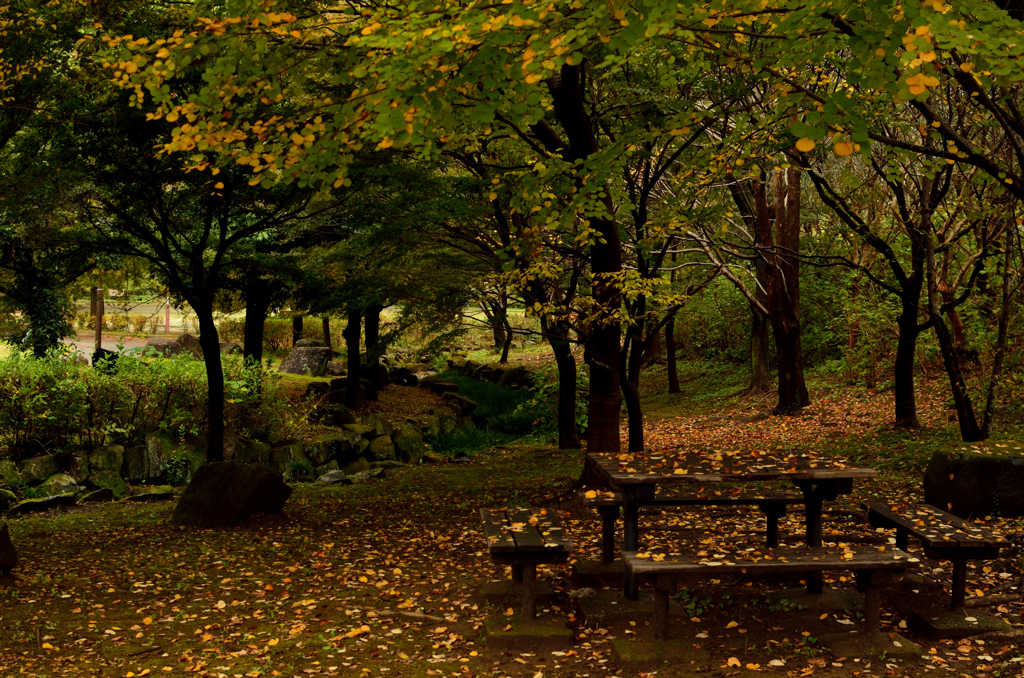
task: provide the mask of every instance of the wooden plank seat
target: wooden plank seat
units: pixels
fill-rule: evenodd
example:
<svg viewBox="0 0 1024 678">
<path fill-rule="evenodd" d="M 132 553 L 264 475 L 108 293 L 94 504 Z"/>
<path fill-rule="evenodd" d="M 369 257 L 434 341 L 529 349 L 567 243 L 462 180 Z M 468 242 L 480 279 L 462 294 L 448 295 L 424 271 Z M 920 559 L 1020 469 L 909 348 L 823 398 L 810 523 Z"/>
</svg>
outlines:
<svg viewBox="0 0 1024 678">
<path fill-rule="evenodd" d="M 967 560 L 996 558 L 1001 549 L 1012 545 L 1003 537 L 928 504 L 892 504 L 877 502 L 867 504 L 870 524 L 876 528 L 896 528 L 896 548 L 906 550 L 911 534 L 921 542 L 926 556 L 936 560 L 949 560 L 953 562 L 952 592 L 950 609 L 955 610 L 962 608 L 965 600 Z"/>
<path fill-rule="evenodd" d="M 847 546 L 827 547 L 786 546 L 773 549 L 750 548 L 731 552 L 716 552 L 700 551 L 688 554 L 672 555 L 631 552 L 624 554 L 627 570 L 639 577 L 644 577 L 653 581 L 655 596 L 655 630 L 659 638 L 668 638 L 669 600 L 676 588 L 681 575 L 706 575 L 719 577 L 727 573 L 776 573 L 851 570 L 856 573 L 857 588 L 864 594 L 864 631 L 872 635 L 880 633 L 880 588 L 891 581 L 893 572 L 904 570 L 917 560 L 899 549 L 886 547 L 851 547 Z"/>
<path fill-rule="evenodd" d="M 779 520 L 784 517 L 790 504 L 804 504 L 804 498 L 801 493 L 781 491 L 759 491 L 748 488 L 722 488 L 706 489 L 702 487 L 697 488 L 680 485 L 657 487 L 654 499 L 646 501 L 643 505 L 662 506 L 723 506 L 756 505 L 767 517 L 766 544 L 770 549 L 779 546 Z M 610 563 L 614 558 L 614 540 L 615 526 L 623 501 L 621 492 L 592 490 L 580 494 L 585 505 L 595 508 L 602 517 L 602 560 Z"/>
<path fill-rule="evenodd" d="M 491 557 L 496 564 L 511 565 L 513 581 L 521 584 L 523 593 L 523 614 L 528 618 L 536 615 L 536 565 L 541 564 L 565 564 L 574 546 L 564 535 L 563 530 L 554 511 L 548 509 L 510 508 L 506 509 L 481 509 L 480 513 Z"/>
</svg>

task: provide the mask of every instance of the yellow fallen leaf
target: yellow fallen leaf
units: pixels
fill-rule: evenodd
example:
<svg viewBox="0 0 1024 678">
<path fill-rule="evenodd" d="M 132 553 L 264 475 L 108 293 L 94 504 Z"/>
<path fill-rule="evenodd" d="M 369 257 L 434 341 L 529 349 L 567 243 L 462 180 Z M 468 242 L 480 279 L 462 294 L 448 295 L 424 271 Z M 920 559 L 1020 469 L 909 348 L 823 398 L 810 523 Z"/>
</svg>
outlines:
<svg viewBox="0 0 1024 678">
<path fill-rule="evenodd" d="M 727 661 L 727 666 L 736 667 L 740 667 L 741 663 L 739 659 L 735 657 L 730 657 Z"/>
<path fill-rule="evenodd" d="M 151 617 L 145 617 L 142 621 L 144 622 L 143 623 L 147 625 L 151 624 L 153 620 L 152 619 Z"/>
<path fill-rule="evenodd" d="M 739 624 L 734 621 L 730 621 L 726 626 L 727 629 L 733 628 L 738 626 Z"/>
<path fill-rule="evenodd" d="M 219 600 L 215 605 L 216 610 L 217 609 L 222 610 L 226 607 L 226 603 L 222 600 Z"/>
<path fill-rule="evenodd" d="M 597 497 L 597 492 L 593 490 L 590 490 L 585 493 L 585 497 L 588 499 L 593 499 Z"/>
<path fill-rule="evenodd" d="M 43 643 L 41 647 L 42 647 L 42 649 L 52 650 L 53 646 L 49 643 Z"/>
<path fill-rule="evenodd" d="M 267 645 L 271 646 L 275 646 L 279 643 L 279 639 L 277 638 L 273 638 L 268 641 Z"/>
<path fill-rule="evenodd" d="M 510 608 L 507 608 L 504 614 L 507 616 L 511 616 L 515 613 L 514 612 L 513 608 L 509 607 Z"/>
</svg>

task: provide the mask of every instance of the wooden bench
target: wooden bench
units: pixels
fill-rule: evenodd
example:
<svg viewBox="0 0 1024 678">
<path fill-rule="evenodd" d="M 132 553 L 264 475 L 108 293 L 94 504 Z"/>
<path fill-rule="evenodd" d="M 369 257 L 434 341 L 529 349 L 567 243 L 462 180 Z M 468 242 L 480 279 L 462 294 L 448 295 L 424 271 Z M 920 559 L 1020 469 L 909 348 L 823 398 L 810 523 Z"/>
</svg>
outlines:
<svg viewBox="0 0 1024 678">
<path fill-rule="evenodd" d="M 658 487 L 655 499 L 645 502 L 643 506 L 723 506 L 756 505 L 767 517 L 766 543 L 770 549 L 779 546 L 779 520 L 786 515 L 788 504 L 804 504 L 804 497 L 801 493 L 778 491 L 757 492 L 746 488 L 718 488 L 708 491 L 701 487 L 695 493 L 694 488 L 681 486 Z M 585 505 L 595 508 L 602 517 L 602 561 L 609 562 L 614 561 L 614 543 L 615 525 L 623 503 L 622 492 L 611 491 L 605 492 L 592 490 L 580 494 Z"/>
<path fill-rule="evenodd" d="M 870 524 L 877 528 L 896 528 L 896 548 L 906 550 L 910 534 L 922 543 L 926 557 L 938 560 L 951 560 L 953 564 L 952 592 L 950 609 L 957 610 L 963 607 L 965 599 L 967 560 L 995 558 L 1001 549 L 1012 545 L 1005 538 L 928 504 L 889 504 L 880 502 L 867 504 Z"/>
<path fill-rule="evenodd" d="M 627 570 L 635 575 L 653 579 L 655 595 L 655 630 L 659 638 L 668 638 L 669 598 L 674 592 L 680 575 L 708 575 L 721 576 L 726 573 L 760 573 L 821 572 L 839 570 L 856 571 L 857 587 L 865 596 L 864 611 L 864 631 L 871 635 L 880 633 L 880 588 L 891 581 L 893 572 L 904 570 L 915 560 L 899 549 L 866 547 L 847 547 L 811 548 L 800 546 L 761 550 L 752 548 L 745 551 L 710 553 L 702 550 L 694 554 L 666 556 L 639 552 L 624 554 Z"/>
<path fill-rule="evenodd" d="M 522 585 L 523 597 L 523 615 L 529 618 L 536 615 L 536 564 L 565 564 L 573 548 L 572 542 L 565 538 L 554 510 L 544 509 L 513 508 L 508 509 L 481 509 L 480 513 L 491 557 L 496 564 L 511 565 L 513 581 Z"/>
</svg>

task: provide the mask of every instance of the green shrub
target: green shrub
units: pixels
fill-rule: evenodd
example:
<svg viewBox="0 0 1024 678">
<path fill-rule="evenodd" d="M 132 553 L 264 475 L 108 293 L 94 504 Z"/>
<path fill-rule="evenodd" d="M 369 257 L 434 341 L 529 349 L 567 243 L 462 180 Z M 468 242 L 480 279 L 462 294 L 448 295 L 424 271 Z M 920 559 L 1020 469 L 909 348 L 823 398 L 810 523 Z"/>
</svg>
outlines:
<svg viewBox="0 0 1024 678">
<path fill-rule="evenodd" d="M 187 484 L 191 478 L 192 468 L 192 462 L 190 457 L 186 451 L 175 451 L 166 459 L 164 467 L 164 473 L 167 483 L 174 486 L 182 486 Z"/>
<path fill-rule="evenodd" d="M 205 427 L 208 389 L 204 364 L 186 355 L 168 358 L 145 355 L 122 355 L 113 374 L 78 363 L 56 352 L 40 358 L 15 351 L 0 362 L 0 456 L 22 457 L 41 444 L 52 453 L 79 447 L 91 449 L 107 443 L 135 444 L 151 431 L 165 430 L 176 436 L 201 433 Z M 278 378 L 257 365 L 245 365 L 240 358 L 229 357 L 224 360 L 226 408 L 225 421 L 227 431 L 260 431 L 263 439 L 293 434 L 303 413 L 294 411 L 287 399 L 280 396 Z"/>
<path fill-rule="evenodd" d="M 448 456 L 455 457 L 465 456 L 498 445 L 505 444 L 519 436 L 503 432 L 483 429 L 470 426 L 460 426 L 446 433 L 442 431 L 437 437 L 432 447 L 435 452 Z"/>
<path fill-rule="evenodd" d="M 516 389 L 472 378 L 452 370 L 446 370 L 437 375 L 438 379 L 458 386 L 460 395 L 475 402 L 477 406 L 472 415 L 473 421 L 478 427 L 496 429 L 503 425 L 510 425 L 514 428 L 518 426 L 513 415 L 520 406 L 531 399 L 531 392 L 524 390 Z"/>
</svg>

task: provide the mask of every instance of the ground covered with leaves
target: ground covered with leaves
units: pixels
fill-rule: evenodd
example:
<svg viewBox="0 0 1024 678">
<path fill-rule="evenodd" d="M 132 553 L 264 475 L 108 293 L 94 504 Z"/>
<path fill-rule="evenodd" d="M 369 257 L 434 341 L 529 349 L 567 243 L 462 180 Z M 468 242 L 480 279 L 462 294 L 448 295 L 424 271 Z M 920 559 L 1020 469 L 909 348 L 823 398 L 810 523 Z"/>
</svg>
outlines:
<svg viewBox="0 0 1024 678">
<path fill-rule="evenodd" d="M 582 470 L 582 452 L 561 452 L 534 440 L 478 453 L 463 463 L 391 469 L 383 480 L 341 488 L 298 483 L 283 515 L 259 517 L 226 532 L 185 529 L 168 522 L 174 503 L 98 505 L 10 520 L 11 533 L 24 562 L 0 584 L 0 676 L 158 676 L 487 676 L 604 678 L 610 676 L 1021 675 L 1021 656 L 1013 636 L 993 640 L 936 642 L 910 635 L 926 652 L 921 662 L 846 659 L 828 654 L 817 640 L 823 633 L 847 630 L 860 622 L 853 611 L 820 613 L 768 598 L 768 593 L 799 583 L 782 581 L 705 580 L 683 589 L 676 598 L 682 614 L 673 625 L 673 639 L 693 651 L 692 660 L 636 666 L 621 663 L 623 643 L 653 643 L 649 615 L 602 625 L 586 624 L 574 597 L 590 595 L 570 580 L 571 567 L 540 567 L 540 577 L 554 584 L 556 596 L 540 615 L 573 628 L 572 646 L 496 648 L 483 636 L 488 620 L 514 624 L 516 611 L 488 605 L 478 593 L 482 584 L 509 576 L 490 561 L 478 519 L 478 508 L 522 505 L 555 507 L 561 514 L 579 560 L 598 559 L 600 521 L 567 492 Z M 653 450 L 682 445 L 707 449 L 806 448 L 837 451 L 880 470 L 879 479 L 855 484 L 854 493 L 826 506 L 826 541 L 879 544 L 888 538 L 869 529 L 859 502 L 868 498 L 920 498 L 922 467 L 935 449 L 958 448 L 939 389 L 922 388 L 923 430 L 911 434 L 887 427 L 891 397 L 828 384 L 814 387 L 814 406 L 798 418 L 765 418 L 766 402 L 734 397 L 718 374 L 698 371 L 687 375 L 691 395 L 668 398 L 649 390 L 648 444 Z M 763 543 L 764 520 L 756 510 L 713 508 L 702 510 L 649 510 L 642 521 L 644 545 L 670 548 Z M 967 573 L 972 606 L 1020 626 L 1020 555 L 1016 546 L 996 561 L 980 562 Z M 907 634 L 908 601 L 931 597 L 940 606 L 948 599 L 949 564 L 923 559 L 916 576 L 883 595 L 885 629 Z M 797 509 L 783 521 L 783 541 L 798 543 L 802 534 L 802 513 Z M 1019 543 L 1020 521 L 989 519 L 985 524 Z M 1020 449 L 1013 438 L 1001 435 L 988 444 L 992 451 Z M 826 585 L 852 590 L 851 578 L 837 572 Z"/>
</svg>

